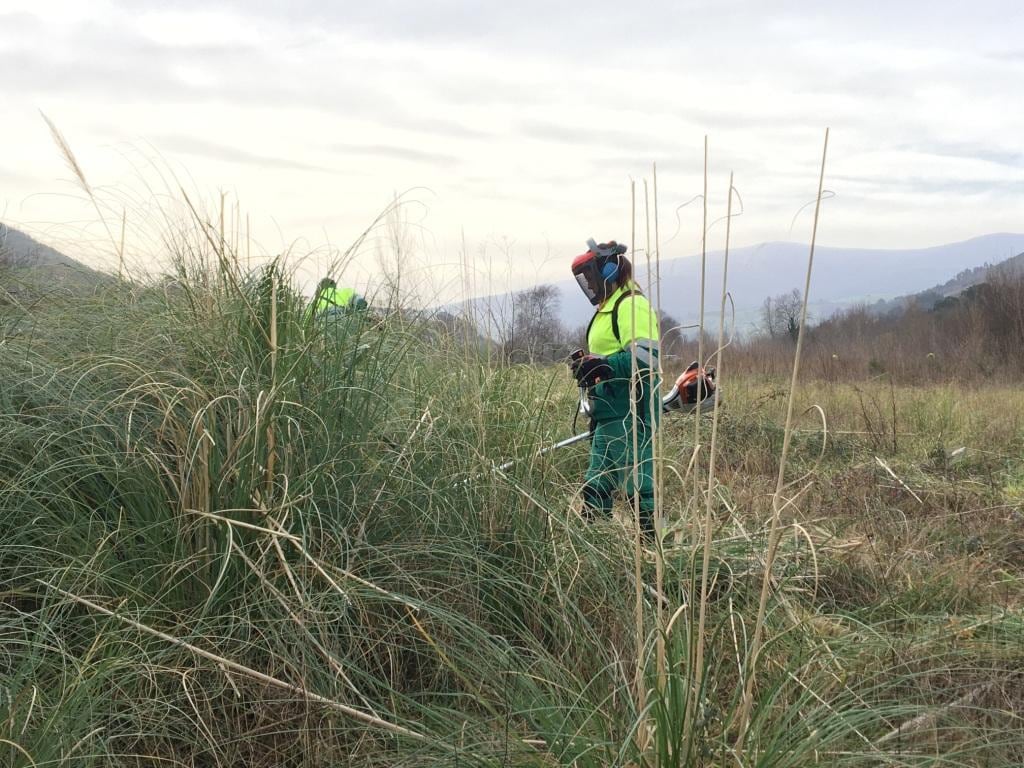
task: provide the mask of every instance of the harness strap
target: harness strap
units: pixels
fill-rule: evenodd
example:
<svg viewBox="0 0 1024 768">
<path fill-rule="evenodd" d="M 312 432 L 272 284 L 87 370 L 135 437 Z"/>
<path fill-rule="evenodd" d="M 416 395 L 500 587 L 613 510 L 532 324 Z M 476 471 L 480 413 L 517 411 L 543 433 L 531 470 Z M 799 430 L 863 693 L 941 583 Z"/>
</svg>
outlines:
<svg viewBox="0 0 1024 768">
<path fill-rule="evenodd" d="M 618 313 L 620 306 L 626 298 L 636 295 L 640 295 L 638 291 L 629 290 L 620 295 L 613 307 L 612 312 L 612 328 L 614 336 L 619 343 L 621 348 L 622 342 L 620 336 Z"/>
<path fill-rule="evenodd" d="M 642 294 L 641 292 L 630 289 L 622 293 L 617 299 L 612 309 L 611 314 L 612 329 L 614 337 L 621 347 L 622 343 L 619 326 L 618 313 L 620 306 L 626 298 Z M 589 334 L 593 324 L 600 313 L 596 312 L 591 319 L 588 325 L 585 337 L 589 338 Z"/>
</svg>

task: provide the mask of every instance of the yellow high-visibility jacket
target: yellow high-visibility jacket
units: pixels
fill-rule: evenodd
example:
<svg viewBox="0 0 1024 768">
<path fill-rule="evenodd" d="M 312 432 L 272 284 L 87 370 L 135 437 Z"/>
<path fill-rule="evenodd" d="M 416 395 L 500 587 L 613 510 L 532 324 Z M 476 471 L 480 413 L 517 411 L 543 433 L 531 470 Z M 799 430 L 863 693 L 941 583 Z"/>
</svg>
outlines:
<svg viewBox="0 0 1024 768">
<path fill-rule="evenodd" d="M 606 357 L 614 372 L 613 379 L 598 384 L 590 390 L 591 416 L 595 422 L 626 418 L 630 413 L 632 397 L 636 397 L 638 418 L 650 423 L 653 410 L 655 424 L 660 416 L 660 381 L 657 375 L 660 333 L 657 316 L 650 303 L 635 283 L 618 287 L 597 310 L 588 328 L 587 341 L 589 352 Z M 633 369 L 633 348 L 636 352 L 636 370 Z"/>
</svg>

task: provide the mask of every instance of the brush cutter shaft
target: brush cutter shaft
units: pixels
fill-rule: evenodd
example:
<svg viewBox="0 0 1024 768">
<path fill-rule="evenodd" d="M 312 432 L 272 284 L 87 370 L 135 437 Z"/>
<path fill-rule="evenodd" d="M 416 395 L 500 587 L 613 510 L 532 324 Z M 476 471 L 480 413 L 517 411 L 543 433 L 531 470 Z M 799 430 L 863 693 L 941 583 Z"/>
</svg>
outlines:
<svg viewBox="0 0 1024 768">
<path fill-rule="evenodd" d="M 539 450 L 536 455 L 539 457 L 555 450 L 569 446 L 587 439 L 591 437 L 592 433 L 589 431 L 565 439 L 559 442 Z M 514 460 L 505 463 L 496 468 L 496 472 L 503 472 L 509 469 L 518 462 Z"/>
<path fill-rule="evenodd" d="M 681 412 L 688 414 L 695 413 L 699 414 L 712 410 L 719 401 L 719 392 L 714 380 L 714 369 L 708 369 L 707 373 L 697 369 L 695 362 L 678 378 L 669 392 L 662 400 L 662 413 Z M 592 431 L 588 430 L 539 450 L 535 455 L 539 457 L 559 449 L 584 441 L 592 436 Z M 695 388 L 690 387 L 690 394 L 698 396 L 704 391 L 708 391 L 706 395 L 695 402 L 688 402 L 683 390 L 698 377 L 703 378 L 704 383 Z M 590 405 L 586 396 L 586 388 L 580 387 L 580 413 L 589 414 Z M 492 471 L 499 473 L 505 472 L 517 464 L 515 459 L 494 468 Z"/>
<path fill-rule="evenodd" d="M 708 396 L 698 403 L 688 404 L 680 404 L 679 386 L 673 386 L 672 390 L 662 400 L 662 413 L 681 412 L 689 414 L 696 412 L 702 413 L 713 409 L 718 399 L 718 393 L 717 389 L 711 391 Z M 568 438 L 539 450 L 535 456 L 539 457 L 561 448 L 567 447 L 592 437 L 592 431 L 588 431 Z M 504 463 L 495 469 L 499 472 L 504 472 L 518 463 L 514 460 Z"/>
</svg>

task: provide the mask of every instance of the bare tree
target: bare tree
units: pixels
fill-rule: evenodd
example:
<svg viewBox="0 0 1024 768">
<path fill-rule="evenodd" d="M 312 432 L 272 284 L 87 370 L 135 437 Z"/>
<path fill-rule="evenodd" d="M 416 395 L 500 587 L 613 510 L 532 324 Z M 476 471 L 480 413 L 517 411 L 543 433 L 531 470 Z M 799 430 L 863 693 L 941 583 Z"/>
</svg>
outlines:
<svg viewBox="0 0 1024 768">
<path fill-rule="evenodd" d="M 558 317 L 561 296 L 553 285 L 541 285 L 516 294 L 512 301 L 512 318 L 508 335 L 505 341 L 505 358 L 510 362 L 539 361 L 550 361 L 567 353 L 568 335 Z"/>
<path fill-rule="evenodd" d="M 775 338 L 775 332 L 774 309 L 772 297 L 768 296 L 765 299 L 761 307 L 760 314 L 760 330 L 765 334 L 771 338 Z"/>
<path fill-rule="evenodd" d="M 803 300 L 802 293 L 795 288 L 789 292 L 772 297 L 766 297 L 761 309 L 761 331 L 771 338 L 778 338 L 787 337 L 795 341 L 799 332 Z"/>
<path fill-rule="evenodd" d="M 8 229 L 0 223 L 0 305 L 8 305 L 16 302 L 24 287 L 22 283 L 25 271 L 38 263 L 38 257 L 34 250 L 11 247 L 7 239 Z"/>
<path fill-rule="evenodd" d="M 11 270 L 35 266 L 39 259 L 34 250 L 21 250 L 9 247 L 5 236 L 6 232 L 2 224 L 0 224 L 0 269 Z"/>
<path fill-rule="evenodd" d="M 660 315 L 659 320 L 660 348 L 664 356 L 679 356 L 682 352 L 686 341 L 682 330 L 680 321 L 668 313 L 663 311 Z"/>
</svg>

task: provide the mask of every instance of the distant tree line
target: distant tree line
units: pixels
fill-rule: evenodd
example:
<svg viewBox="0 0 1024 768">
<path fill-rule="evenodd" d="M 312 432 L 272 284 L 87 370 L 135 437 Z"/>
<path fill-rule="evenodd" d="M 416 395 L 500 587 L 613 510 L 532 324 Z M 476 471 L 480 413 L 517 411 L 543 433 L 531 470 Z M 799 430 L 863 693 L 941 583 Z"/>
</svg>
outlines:
<svg viewBox="0 0 1024 768">
<path fill-rule="evenodd" d="M 995 378 L 1016 382 L 1024 371 L 1024 273 L 1017 269 L 996 267 L 988 271 L 985 281 L 971 286 L 954 296 L 936 297 L 927 292 L 923 303 L 910 300 L 903 309 L 880 314 L 869 306 L 854 307 L 807 326 L 802 367 L 806 376 L 832 380 L 886 377 L 909 382 L 958 380 L 967 382 Z M 796 290 L 766 299 L 761 309 L 757 333 L 736 343 L 726 354 L 732 371 L 782 378 L 790 369 L 799 328 L 802 295 Z"/>
<path fill-rule="evenodd" d="M 955 295 L 920 305 L 911 300 L 903 310 L 880 314 L 869 306 L 854 307 L 819 321 L 809 317 L 804 340 L 802 371 L 804 376 L 834 380 L 859 380 L 883 376 L 906 381 L 976 380 L 993 377 L 1017 381 L 1024 369 L 1024 273 L 998 268 L 989 271 L 986 280 Z M 573 349 L 586 346 L 585 327 L 569 328 L 560 321 L 560 295 L 553 286 L 541 286 L 514 294 L 501 317 L 489 317 L 486 329 L 464 317 L 448 316 L 447 329 L 465 340 L 472 339 L 504 364 L 547 363 L 563 360 Z M 734 340 L 723 354 L 725 371 L 783 379 L 790 371 L 801 320 L 803 297 L 798 288 L 763 300 L 755 333 Z M 661 313 L 662 352 L 668 370 L 696 358 L 698 345 L 669 313 Z M 715 366 L 716 334 L 704 332 L 705 357 Z"/>
<path fill-rule="evenodd" d="M 448 333 L 463 340 L 474 338 L 481 347 L 489 347 L 492 353 L 505 364 L 548 363 L 565 360 L 574 349 L 586 347 L 586 325 L 571 328 L 560 320 L 561 299 L 558 289 L 550 285 L 542 285 L 512 294 L 499 313 L 489 307 L 482 310 L 474 317 L 447 312 L 439 313 L 436 319 L 447 329 Z M 678 321 L 663 311 L 660 316 L 660 327 L 663 354 L 667 356 L 678 355 L 686 343 Z"/>
</svg>

